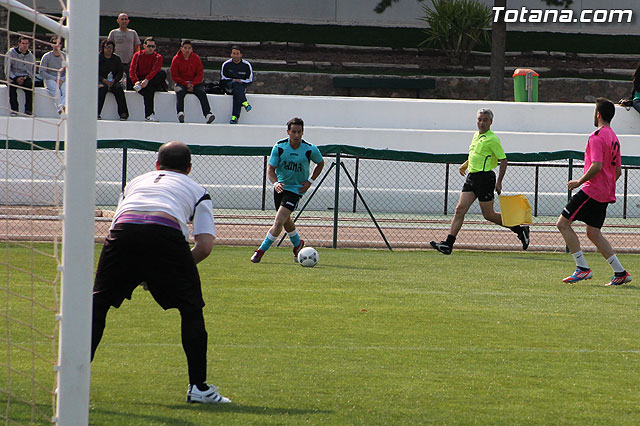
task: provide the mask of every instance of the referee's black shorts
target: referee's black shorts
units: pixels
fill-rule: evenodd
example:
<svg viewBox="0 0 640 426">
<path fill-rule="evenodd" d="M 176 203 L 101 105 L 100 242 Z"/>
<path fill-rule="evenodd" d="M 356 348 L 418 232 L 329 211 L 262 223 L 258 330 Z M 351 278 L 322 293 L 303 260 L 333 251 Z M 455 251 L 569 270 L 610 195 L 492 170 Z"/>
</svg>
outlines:
<svg viewBox="0 0 640 426">
<path fill-rule="evenodd" d="M 562 216 L 571 221 L 579 220 L 590 226 L 600 229 L 603 225 L 606 218 L 606 211 L 609 203 L 599 202 L 587 195 L 584 191 L 581 190 L 574 194 L 565 207 L 562 212 Z"/>
<path fill-rule="evenodd" d="M 469 173 L 463 185 L 462 192 L 473 192 L 480 202 L 490 201 L 494 199 L 494 194 L 496 182 L 496 174 L 492 171 L 485 171 L 483 172 L 479 172 Z"/>
<path fill-rule="evenodd" d="M 181 231 L 167 226 L 152 224 L 132 224 L 122 223 L 116 225 L 109 233 L 102 250 L 98 264 L 94 286 L 94 297 L 101 297 L 112 306 L 119 307 L 125 298 L 130 299 L 133 291 L 141 282 L 146 282 L 149 290 L 156 302 L 164 309 L 176 308 L 187 311 L 201 309 L 204 305 L 199 274 L 188 243 Z"/>
</svg>

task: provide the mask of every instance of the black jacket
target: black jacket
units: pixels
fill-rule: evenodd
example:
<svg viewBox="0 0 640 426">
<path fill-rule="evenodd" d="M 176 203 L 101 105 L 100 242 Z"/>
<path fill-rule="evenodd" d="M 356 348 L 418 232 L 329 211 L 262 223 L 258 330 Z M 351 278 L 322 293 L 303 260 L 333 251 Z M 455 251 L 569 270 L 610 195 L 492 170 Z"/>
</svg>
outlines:
<svg viewBox="0 0 640 426">
<path fill-rule="evenodd" d="M 102 83 L 102 79 L 106 79 L 109 73 L 112 72 L 114 77 L 114 81 L 119 81 L 122 77 L 123 73 L 123 69 L 121 60 L 118 55 L 112 54 L 111 58 L 106 58 L 103 54 L 99 54 L 99 77 L 98 81 Z"/>
<path fill-rule="evenodd" d="M 227 80 L 238 79 L 242 80 L 242 82 L 246 84 L 250 84 L 253 80 L 253 74 L 252 67 L 249 62 L 243 59 L 239 63 L 235 63 L 230 59 L 223 63 L 221 71 L 221 81 Z"/>
</svg>

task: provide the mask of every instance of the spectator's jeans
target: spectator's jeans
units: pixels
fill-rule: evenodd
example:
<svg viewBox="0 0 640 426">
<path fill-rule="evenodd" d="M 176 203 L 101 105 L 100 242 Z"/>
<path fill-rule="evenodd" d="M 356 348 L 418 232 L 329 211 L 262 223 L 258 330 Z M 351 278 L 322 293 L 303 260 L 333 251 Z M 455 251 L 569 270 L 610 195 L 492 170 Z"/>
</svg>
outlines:
<svg viewBox="0 0 640 426">
<path fill-rule="evenodd" d="M 634 99 L 633 101 L 633 105 L 634 109 L 640 113 L 640 99 Z"/>
<path fill-rule="evenodd" d="M 102 111 L 106 97 L 106 95 L 109 91 L 113 93 L 117 104 L 118 114 L 120 117 L 127 118 L 129 117 L 129 113 L 123 88 L 120 82 L 114 81 L 110 88 L 107 84 L 99 84 L 98 89 L 98 115 L 100 115 Z"/>
<path fill-rule="evenodd" d="M 174 89 L 177 97 L 176 109 L 177 108 L 177 113 L 184 112 L 184 99 L 187 94 L 191 93 L 195 95 L 200 102 L 203 114 L 205 117 L 212 112 L 208 100 L 206 92 L 203 84 L 198 84 L 193 87 L 193 92 L 188 92 L 186 86 L 180 84 L 176 84 Z"/>
<path fill-rule="evenodd" d="M 145 112 L 145 118 L 150 116 L 150 115 L 154 114 L 154 98 L 155 92 L 163 90 L 166 78 L 166 73 L 164 70 L 160 70 L 148 83 L 146 87 L 140 90 L 138 93 L 143 96 L 144 100 Z"/>
<path fill-rule="evenodd" d="M 233 102 L 232 115 L 239 119 L 240 113 L 243 103 L 247 101 L 246 94 L 246 89 L 248 84 L 237 82 L 232 81 L 234 80 L 222 80 L 221 84 L 225 90 L 226 89 L 228 94 L 229 89 L 231 90 L 233 97 Z"/>
<path fill-rule="evenodd" d="M 31 77 L 25 77 L 22 85 L 18 85 L 16 79 L 11 79 L 9 87 L 9 100 L 12 113 L 13 112 L 19 112 L 18 98 L 17 93 L 17 86 L 24 88 L 25 96 L 25 114 L 31 115 L 33 110 L 32 108 L 33 104 L 33 83 Z"/>
<path fill-rule="evenodd" d="M 65 95 L 66 91 L 66 81 L 63 81 L 61 85 L 59 86 L 57 81 L 52 79 L 44 79 L 44 84 L 49 94 L 52 98 L 57 109 L 59 109 L 66 106 L 66 99 Z"/>
</svg>

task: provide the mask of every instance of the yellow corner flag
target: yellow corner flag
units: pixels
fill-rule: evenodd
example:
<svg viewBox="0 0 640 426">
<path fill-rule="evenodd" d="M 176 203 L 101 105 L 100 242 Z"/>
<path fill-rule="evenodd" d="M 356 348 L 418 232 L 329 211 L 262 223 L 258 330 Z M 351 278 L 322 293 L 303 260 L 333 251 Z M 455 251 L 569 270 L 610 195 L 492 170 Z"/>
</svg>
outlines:
<svg viewBox="0 0 640 426">
<path fill-rule="evenodd" d="M 507 196 L 499 195 L 499 199 L 502 219 L 502 225 L 509 227 L 532 223 L 532 211 L 531 206 L 527 198 L 522 194 L 521 194 Z"/>
</svg>

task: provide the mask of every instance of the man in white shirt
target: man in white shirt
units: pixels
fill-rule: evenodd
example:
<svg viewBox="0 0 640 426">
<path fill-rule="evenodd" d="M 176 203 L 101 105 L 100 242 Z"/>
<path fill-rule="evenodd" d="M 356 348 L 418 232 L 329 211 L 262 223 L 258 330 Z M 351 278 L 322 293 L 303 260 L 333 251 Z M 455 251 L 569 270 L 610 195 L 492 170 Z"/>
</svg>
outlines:
<svg viewBox="0 0 640 426">
<path fill-rule="evenodd" d="M 211 198 L 204 188 L 187 176 L 191 170 L 191 157 L 189 148 L 183 142 L 171 141 L 160 146 L 155 170 L 137 177 L 128 183 L 121 198 L 99 259 L 94 286 L 91 355 L 92 360 L 103 334 L 107 314 L 112 305 L 118 309 L 125 298 L 130 299 L 135 288 L 142 283 L 161 307 L 166 310 L 172 308 L 178 309 L 182 319 L 181 327 L 183 348 L 187 358 L 189 378 L 187 402 L 214 403 L 228 403 L 232 400 L 220 395 L 216 387 L 206 383 L 207 363 L 207 334 L 203 314 L 204 301 L 202 297 L 201 284 L 196 264 L 208 257 L 212 249 L 215 233 L 215 227 Z M 188 222 L 192 222 L 195 245 L 190 250 Z"/>
</svg>

